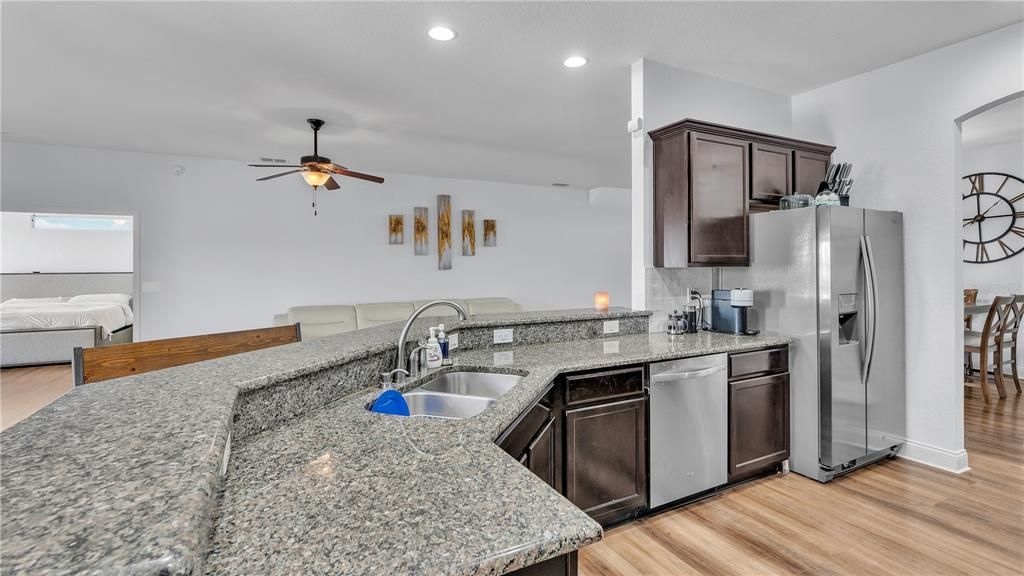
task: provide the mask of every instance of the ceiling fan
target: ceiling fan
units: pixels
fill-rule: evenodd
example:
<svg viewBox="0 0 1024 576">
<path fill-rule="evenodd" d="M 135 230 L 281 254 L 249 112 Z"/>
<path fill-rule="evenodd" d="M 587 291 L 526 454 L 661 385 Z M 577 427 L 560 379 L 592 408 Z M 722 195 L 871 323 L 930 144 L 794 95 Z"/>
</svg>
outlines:
<svg viewBox="0 0 1024 576">
<path fill-rule="evenodd" d="M 323 186 L 329 190 L 339 189 L 340 185 L 334 180 L 333 175 L 341 175 L 383 184 L 384 179 L 380 177 L 349 170 L 343 166 L 332 163 L 329 158 L 318 156 L 318 131 L 326 123 L 322 120 L 313 118 L 307 120 L 314 133 L 314 150 L 312 156 L 302 156 L 299 165 L 267 164 L 249 164 L 249 166 L 256 167 L 292 168 L 295 169 L 256 179 L 259 181 L 264 181 L 300 172 L 308 185 L 312 186 L 314 192 L 313 209 L 316 216 L 316 192 L 318 187 Z"/>
</svg>

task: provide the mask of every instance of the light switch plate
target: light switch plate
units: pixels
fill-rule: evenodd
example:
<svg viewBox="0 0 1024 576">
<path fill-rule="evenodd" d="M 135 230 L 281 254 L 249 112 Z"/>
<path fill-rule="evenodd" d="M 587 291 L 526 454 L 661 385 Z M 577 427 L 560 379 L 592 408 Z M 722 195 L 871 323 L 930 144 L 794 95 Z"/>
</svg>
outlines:
<svg viewBox="0 0 1024 576">
<path fill-rule="evenodd" d="M 493 341 L 494 344 L 498 344 L 513 343 L 513 331 L 512 327 L 507 329 L 500 329 L 494 330 Z"/>
<path fill-rule="evenodd" d="M 607 341 L 603 343 L 603 352 L 606 354 L 615 354 L 619 353 L 620 349 L 618 340 L 614 340 L 612 341 Z"/>
<path fill-rule="evenodd" d="M 160 291 L 160 283 L 153 281 L 146 282 L 142 282 L 141 290 L 145 293 L 152 293 Z"/>
<path fill-rule="evenodd" d="M 453 350 L 458 348 L 459 342 L 459 336 L 457 332 L 449 335 L 449 350 Z"/>
<path fill-rule="evenodd" d="M 604 321 L 603 326 L 603 334 L 617 334 L 619 331 L 619 320 L 611 320 L 609 321 Z"/>
<path fill-rule="evenodd" d="M 495 366 L 510 365 L 514 362 L 514 351 L 502 351 L 500 352 L 495 352 L 493 355 L 493 363 Z"/>
</svg>

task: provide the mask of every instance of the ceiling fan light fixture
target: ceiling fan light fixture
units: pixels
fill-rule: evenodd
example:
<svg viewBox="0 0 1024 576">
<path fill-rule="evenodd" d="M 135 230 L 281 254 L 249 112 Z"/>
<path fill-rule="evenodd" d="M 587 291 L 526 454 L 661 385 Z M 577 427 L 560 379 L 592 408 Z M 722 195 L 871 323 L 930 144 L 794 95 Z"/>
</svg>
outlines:
<svg viewBox="0 0 1024 576">
<path fill-rule="evenodd" d="M 315 188 L 324 185 L 330 176 L 330 174 L 317 171 L 304 171 L 302 175 L 307 184 Z"/>
</svg>

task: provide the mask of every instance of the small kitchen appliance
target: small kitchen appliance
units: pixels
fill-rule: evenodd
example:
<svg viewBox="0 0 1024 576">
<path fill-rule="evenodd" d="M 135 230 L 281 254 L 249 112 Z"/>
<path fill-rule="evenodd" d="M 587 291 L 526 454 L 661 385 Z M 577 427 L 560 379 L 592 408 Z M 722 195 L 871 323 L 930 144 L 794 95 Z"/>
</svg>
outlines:
<svg viewBox="0 0 1024 576">
<path fill-rule="evenodd" d="M 685 305 L 683 312 L 674 309 L 673 313 L 668 314 L 668 318 L 666 328 L 667 333 L 671 335 L 692 334 L 697 332 L 698 326 L 697 313 L 693 305 Z"/>
<path fill-rule="evenodd" d="M 716 289 L 712 291 L 711 318 L 711 327 L 712 331 L 734 334 L 748 334 L 747 315 L 748 311 L 753 305 L 753 290 L 740 288 L 738 289 Z"/>
</svg>

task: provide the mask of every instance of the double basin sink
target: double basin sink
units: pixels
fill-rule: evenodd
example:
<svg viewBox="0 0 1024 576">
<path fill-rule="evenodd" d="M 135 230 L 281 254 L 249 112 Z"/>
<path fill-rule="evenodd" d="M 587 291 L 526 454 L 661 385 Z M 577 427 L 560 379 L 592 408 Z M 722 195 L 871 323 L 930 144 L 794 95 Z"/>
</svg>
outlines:
<svg viewBox="0 0 1024 576">
<path fill-rule="evenodd" d="M 462 419 L 477 415 L 496 403 L 499 398 L 517 385 L 524 378 L 518 375 L 462 371 L 441 374 L 418 387 L 403 394 L 409 408 L 410 416 L 425 416 L 450 419 Z"/>
</svg>

